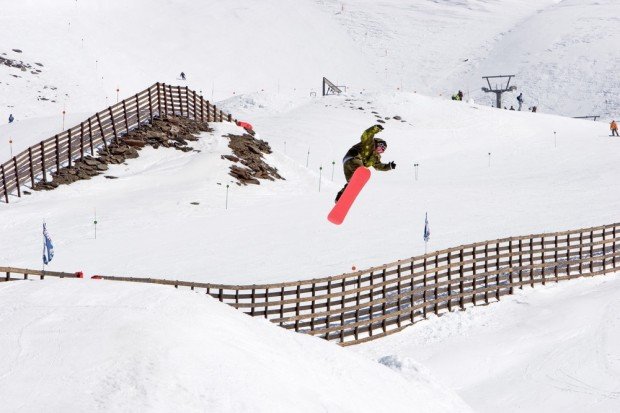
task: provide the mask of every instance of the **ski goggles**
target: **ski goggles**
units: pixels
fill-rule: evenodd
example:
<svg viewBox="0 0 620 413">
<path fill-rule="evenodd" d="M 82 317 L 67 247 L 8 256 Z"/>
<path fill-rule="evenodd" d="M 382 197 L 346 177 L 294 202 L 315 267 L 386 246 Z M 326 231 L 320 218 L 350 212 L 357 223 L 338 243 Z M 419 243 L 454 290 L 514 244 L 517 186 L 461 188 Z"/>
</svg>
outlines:
<svg viewBox="0 0 620 413">
<path fill-rule="evenodd" d="M 383 153 L 385 151 L 386 147 L 385 145 L 381 144 L 380 144 L 376 146 L 375 150 L 379 153 Z"/>
</svg>

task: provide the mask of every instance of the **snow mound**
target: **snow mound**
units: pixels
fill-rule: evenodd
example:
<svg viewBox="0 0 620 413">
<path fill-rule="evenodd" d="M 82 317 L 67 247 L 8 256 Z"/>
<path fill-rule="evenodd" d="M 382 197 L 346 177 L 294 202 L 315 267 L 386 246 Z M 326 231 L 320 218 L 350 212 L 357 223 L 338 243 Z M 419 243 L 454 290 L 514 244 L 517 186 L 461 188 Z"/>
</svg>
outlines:
<svg viewBox="0 0 620 413">
<path fill-rule="evenodd" d="M 46 405 L 47 411 L 277 411 L 406 411 L 413 405 L 425 412 L 463 411 L 463 403 L 413 370 L 404 378 L 375 362 L 323 340 L 284 330 L 264 320 L 249 317 L 202 294 L 158 286 L 126 284 L 88 280 L 11 281 L 0 285 L 0 346 L 5 350 L 0 362 L 0 398 L 5 411 L 35 411 Z"/>
</svg>

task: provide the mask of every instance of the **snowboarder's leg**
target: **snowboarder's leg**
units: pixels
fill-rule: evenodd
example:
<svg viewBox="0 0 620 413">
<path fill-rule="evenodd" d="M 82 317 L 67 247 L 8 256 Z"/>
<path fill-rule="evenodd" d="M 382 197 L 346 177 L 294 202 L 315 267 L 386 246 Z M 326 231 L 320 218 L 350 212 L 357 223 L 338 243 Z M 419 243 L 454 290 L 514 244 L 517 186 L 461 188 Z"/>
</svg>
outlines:
<svg viewBox="0 0 620 413">
<path fill-rule="evenodd" d="M 363 165 L 361 159 L 356 157 L 346 161 L 343 165 L 344 173 L 347 182 L 344 186 L 338 193 L 335 199 L 335 202 L 338 202 L 342 194 L 346 188 L 350 180 L 354 173 L 357 168 Z"/>
</svg>

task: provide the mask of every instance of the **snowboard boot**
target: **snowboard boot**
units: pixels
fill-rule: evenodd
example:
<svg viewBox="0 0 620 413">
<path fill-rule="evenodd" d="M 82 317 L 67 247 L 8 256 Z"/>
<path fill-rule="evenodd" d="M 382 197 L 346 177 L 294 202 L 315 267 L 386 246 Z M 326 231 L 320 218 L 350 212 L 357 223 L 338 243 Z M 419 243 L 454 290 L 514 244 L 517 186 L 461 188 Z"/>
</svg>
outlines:
<svg viewBox="0 0 620 413">
<path fill-rule="evenodd" d="M 337 203 L 340 198 L 345 190 L 348 184 L 348 182 L 338 193 L 335 199 L 335 203 Z"/>
</svg>

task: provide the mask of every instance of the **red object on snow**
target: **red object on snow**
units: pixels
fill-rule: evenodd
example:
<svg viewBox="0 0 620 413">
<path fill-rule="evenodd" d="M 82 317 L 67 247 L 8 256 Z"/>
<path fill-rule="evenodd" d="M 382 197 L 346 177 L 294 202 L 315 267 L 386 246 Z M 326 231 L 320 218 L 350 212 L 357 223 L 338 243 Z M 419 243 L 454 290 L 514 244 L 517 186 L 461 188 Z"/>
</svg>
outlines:
<svg viewBox="0 0 620 413">
<path fill-rule="evenodd" d="M 249 131 L 252 131 L 253 129 L 252 125 L 247 122 L 237 121 L 237 125 L 244 128 L 245 129 Z"/>
<path fill-rule="evenodd" d="M 74 274 L 78 277 L 76 278 L 84 278 L 84 275 L 82 271 L 79 271 Z"/>
<path fill-rule="evenodd" d="M 91 279 L 102 279 L 102 276 L 98 275 L 95 275 L 91 276 Z"/>
</svg>

